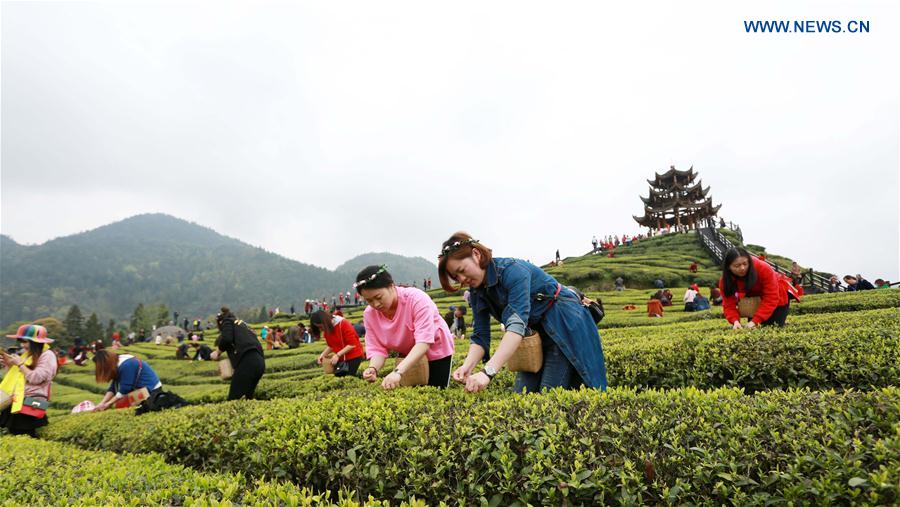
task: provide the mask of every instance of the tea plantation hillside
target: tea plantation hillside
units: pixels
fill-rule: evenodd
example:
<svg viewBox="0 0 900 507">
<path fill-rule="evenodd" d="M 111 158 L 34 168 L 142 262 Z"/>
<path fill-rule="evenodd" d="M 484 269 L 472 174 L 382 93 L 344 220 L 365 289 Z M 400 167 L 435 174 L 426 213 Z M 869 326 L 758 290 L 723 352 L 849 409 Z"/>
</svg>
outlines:
<svg viewBox="0 0 900 507">
<path fill-rule="evenodd" d="M 708 287 L 717 282 L 721 275 L 721 269 L 700 243 L 695 232 L 657 236 L 637 241 L 630 246 L 622 245 L 613 250 L 614 257 L 608 257 L 606 252 L 578 257 L 564 258 L 561 266 L 545 266 L 546 271 L 564 283 L 588 290 L 611 290 L 617 277 L 622 277 L 626 287 L 650 288 L 658 277 L 662 279 L 667 287 L 678 287 L 685 288 L 694 282 L 703 287 Z M 768 254 L 769 259 L 789 269 L 793 260 L 786 257 Z M 730 229 L 720 229 L 735 245 L 742 244 Z M 758 254 L 764 252 L 766 248 L 756 245 L 747 245 L 751 252 Z M 698 263 L 698 273 L 691 273 L 688 268 L 693 261 Z"/>
<path fill-rule="evenodd" d="M 7 459 L 0 460 L 0 498 L 20 506 L 47 503 L 218 505 L 221 500 L 243 504 L 299 505 L 478 504 L 484 505 L 673 504 L 845 504 L 896 505 L 900 493 L 900 289 L 808 296 L 793 304 L 787 327 L 734 332 L 721 317 L 721 309 L 692 313 L 669 307 L 662 318 L 647 318 L 644 305 L 652 290 L 629 289 L 623 292 L 588 292 L 604 301 L 608 315 L 600 326 L 611 388 L 605 393 L 588 390 L 527 395 L 511 393 L 513 373 L 502 371 L 486 392 L 471 396 L 455 383 L 447 391 L 410 387 L 388 392 L 359 379 L 325 376 L 314 361 L 325 344 L 315 343 L 288 350 L 266 351 L 267 370 L 256 393 L 261 400 L 226 402 L 227 384 L 218 379 L 215 363 L 174 360 L 176 347 L 141 343 L 126 349 L 151 363 L 167 387 L 193 402 L 194 406 L 136 417 L 128 410 L 66 415 L 81 400 L 99 401 L 106 386 L 94 382 L 92 368 L 65 365 L 54 383 L 50 425 L 39 435 L 53 444 L 43 447 L 6 436 L 0 446 Z M 430 293 L 442 311 L 463 301 L 459 294 Z M 458 340 L 453 364 L 459 364 L 467 351 L 466 340 Z M 130 476 L 137 484 L 122 479 L 121 467 L 148 471 Z M 345 312 L 352 322 L 361 320 L 361 307 Z M 289 325 L 297 321 L 288 317 L 268 324 Z M 499 341 L 501 329 L 494 323 L 492 337 Z M 49 469 L 55 481 L 38 479 Z M 633 250 L 634 257 L 656 255 Z"/>
</svg>

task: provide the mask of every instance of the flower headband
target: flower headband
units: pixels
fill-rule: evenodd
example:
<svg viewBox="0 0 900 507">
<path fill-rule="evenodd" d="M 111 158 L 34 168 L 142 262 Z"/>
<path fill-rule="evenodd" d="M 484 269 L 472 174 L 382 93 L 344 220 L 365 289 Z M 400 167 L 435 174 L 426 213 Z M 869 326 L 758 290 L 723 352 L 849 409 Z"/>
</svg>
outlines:
<svg viewBox="0 0 900 507">
<path fill-rule="evenodd" d="M 386 272 L 386 265 L 381 265 L 379 269 L 374 273 L 368 277 L 353 284 L 353 288 L 357 288 L 375 280 L 379 274 Z"/>
<path fill-rule="evenodd" d="M 439 259 L 448 255 L 458 250 L 464 246 L 469 246 L 474 245 L 479 243 L 479 240 L 475 239 L 469 239 L 467 240 L 457 241 L 451 244 L 444 246 L 441 252 L 438 256 Z"/>
</svg>

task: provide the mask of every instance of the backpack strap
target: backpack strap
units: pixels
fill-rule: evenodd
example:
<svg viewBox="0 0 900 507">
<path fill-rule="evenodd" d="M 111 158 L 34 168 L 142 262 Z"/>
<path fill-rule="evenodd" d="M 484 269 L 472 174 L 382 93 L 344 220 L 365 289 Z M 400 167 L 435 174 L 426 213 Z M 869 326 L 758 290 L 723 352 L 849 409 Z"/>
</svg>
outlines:
<svg viewBox="0 0 900 507">
<path fill-rule="evenodd" d="M 134 357 L 138 362 L 138 369 L 136 373 L 133 385 L 132 391 L 135 390 L 142 368 L 142 362 L 139 358 L 135 357 Z M 118 382 L 116 386 L 116 391 L 118 391 L 119 386 L 118 387 Z"/>
<path fill-rule="evenodd" d="M 135 379 L 133 383 L 133 388 L 132 390 L 136 389 L 137 382 L 140 376 L 140 375 L 142 368 L 142 361 L 136 357 L 134 358 L 138 360 L 139 367 L 135 376 Z"/>
</svg>

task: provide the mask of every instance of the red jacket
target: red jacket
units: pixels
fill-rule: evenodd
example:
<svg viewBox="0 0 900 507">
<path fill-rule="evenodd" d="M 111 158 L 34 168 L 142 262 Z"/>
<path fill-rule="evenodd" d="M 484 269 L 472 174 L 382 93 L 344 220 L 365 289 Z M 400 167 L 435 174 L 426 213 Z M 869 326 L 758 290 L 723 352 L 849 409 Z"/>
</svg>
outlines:
<svg viewBox="0 0 900 507">
<path fill-rule="evenodd" d="M 723 308 L 726 319 L 732 324 L 740 318 L 737 308 L 738 294 L 742 297 L 761 297 L 761 302 L 757 311 L 751 320 L 758 325 L 769 319 L 777 307 L 788 304 L 788 289 L 792 287 L 789 280 L 775 272 L 766 262 L 754 257 L 752 261 L 757 274 L 757 281 L 749 292 L 745 290 L 743 279 L 736 279 L 737 293 L 730 296 L 726 295 L 724 287 L 724 279 L 720 279 L 719 285 L 723 298 Z"/>
<path fill-rule="evenodd" d="M 353 349 L 346 353 L 341 360 L 350 360 L 364 356 L 364 349 L 356 332 L 352 324 L 346 319 L 339 317 L 334 317 L 334 328 L 331 333 L 323 332 L 324 338 L 329 348 L 336 353 L 349 345 L 353 346 Z"/>
</svg>

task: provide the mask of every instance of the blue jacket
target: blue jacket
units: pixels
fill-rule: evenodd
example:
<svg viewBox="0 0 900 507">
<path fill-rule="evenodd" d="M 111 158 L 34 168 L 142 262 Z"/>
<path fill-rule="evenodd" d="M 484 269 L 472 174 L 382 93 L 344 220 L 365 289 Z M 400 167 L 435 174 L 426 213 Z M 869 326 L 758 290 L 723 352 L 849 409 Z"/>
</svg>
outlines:
<svg viewBox="0 0 900 507">
<path fill-rule="evenodd" d="M 151 391 L 155 388 L 162 385 L 158 376 L 146 361 L 139 361 L 136 357 L 132 357 L 125 360 L 118 365 L 118 378 L 112 381 L 107 391 L 126 395 L 135 389 L 139 389 L 145 387 Z M 140 366 L 140 375 L 138 376 L 139 364 Z"/>
<path fill-rule="evenodd" d="M 543 339 L 550 339 L 558 346 L 579 374 L 586 386 L 605 390 L 607 386 L 605 362 L 599 333 L 590 313 L 570 289 L 563 287 L 555 304 L 551 304 L 559 283 L 551 276 L 535 265 L 520 259 L 495 257 L 487 267 L 485 280 L 481 287 L 470 289 L 470 303 L 473 314 L 473 332 L 470 338 L 471 343 L 481 346 L 485 351 L 485 361 L 490 357 L 490 316 L 504 324 L 506 331 L 526 336 L 528 327 L 537 325 Z"/>
<path fill-rule="evenodd" d="M 706 310 L 710 310 L 710 303 L 708 299 L 703 296 L 698 294 L 694 300 L 694 311 Z"/>
<path fill-rule="evenodd" d="M 874 290 L 875 288 L 871 283 L 864 279 L 858 279 L 858 284 L 848 284 L 846 288 L 847 291 L 855 291 L 870 290 Z"/>
</svg>

